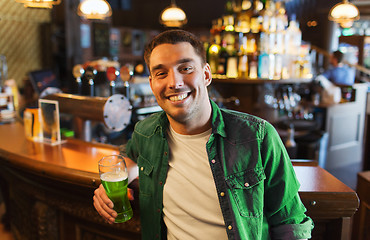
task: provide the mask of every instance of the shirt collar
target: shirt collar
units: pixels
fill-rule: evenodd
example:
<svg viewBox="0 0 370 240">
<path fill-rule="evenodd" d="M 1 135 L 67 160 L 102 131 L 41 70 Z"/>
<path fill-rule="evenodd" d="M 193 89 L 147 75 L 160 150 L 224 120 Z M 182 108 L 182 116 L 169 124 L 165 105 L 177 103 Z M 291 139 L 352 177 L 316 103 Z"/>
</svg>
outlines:
<svg viewBox="0 0 370 240">
<path fill-rule="evenodd" d="M 210 99 L 212 110 L 212 131 L 214 134 L 218 134 L 223 137 L 226 137 L 225 125 L 224 122 L 223 117 L 221 113 L 221 110 L 216 103 L 211 100 Z"/>
</svg>

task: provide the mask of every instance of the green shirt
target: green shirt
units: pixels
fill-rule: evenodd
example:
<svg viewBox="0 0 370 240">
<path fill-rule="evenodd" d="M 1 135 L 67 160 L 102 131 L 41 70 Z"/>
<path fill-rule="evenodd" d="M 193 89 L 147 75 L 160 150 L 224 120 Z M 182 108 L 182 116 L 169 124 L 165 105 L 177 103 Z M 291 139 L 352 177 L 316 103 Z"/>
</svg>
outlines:
<svg viewBox="0 0 370 240">
<path fill-rule="evenodd" d="M 271 124 L 261 119 L 251 115 L 230 110 L 221 109 L 211 100 L 212 110 L 212 133 L 206 145 L 209 163 L 212 171 L 227 232 L 229 239 L 299 239 L 310 238 L 313 225 L 312 220 L 304 214 L 306 210 L 301 201 L 298 194 L 299 184 L 288 155 L 278 134 Z M 153 115 L 136 124 L 132 137 L 126 147 L 126 154 L 138 164 L 139 170 L 139 197 L 141 217 L 142 239 L 166 239 L 166 228 L 163 222 L 163 190 L 168 169 L 169 151 L 166 134 L 169 123 L 165 113 L 161 112 Z"/>
</svg>

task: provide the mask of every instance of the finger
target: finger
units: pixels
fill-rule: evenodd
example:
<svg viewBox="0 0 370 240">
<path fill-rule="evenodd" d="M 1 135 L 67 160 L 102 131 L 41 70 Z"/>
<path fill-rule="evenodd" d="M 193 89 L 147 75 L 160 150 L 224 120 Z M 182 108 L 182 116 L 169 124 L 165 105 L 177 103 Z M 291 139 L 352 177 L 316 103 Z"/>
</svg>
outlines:
<svg viewBox="0 0 370 240">
<path fill-rule="evenodd" d="M 115 220 L 116 219 L 112 217 L 107 213 L 102 210 L 97 202 L 98 201 L 94 201 L 94 206 L 97 210 L 99 214 L 104 220 L 106 223 L 113 224 Z"/>
<path fill-rule="evenodd" d="M 103 210 L 109 214 L 112 218 L 116 218 L 117 216 L 117 212 L 113 209 L 114 205 L 112 201 L 111 201 L 107 195 L 103 186 L 101 184 L 98 189 L 98 194 L 97 196 L 100 202 L 100 204 Z"/>
<path fill-rule="evenodd" d="M 111 208 L 115 207 L 114 206 L 113 202 L 111 201 L 107 195 L 105 190 L 102 184 L 101 183 L 98 189 L 99 189 L 98 193 L 99 191 L 99 196 L 102 201 Z"/>
<path fill-rule="evenodd" d="M 93 204 L 95 208 L 99 214 L 101 216 L 102 216 L 105 221 L 109 223 L 114 223 L 114 222 L 116 215 L 114 217 L 114 214 L 109 212 L 106 211 L 102 206 L 100 202 L 102 201 L 98 200 L 98 196 L 96 195 L 94 195 L 93 200 Z M 111 215 L 113 214 L 113 216 Z"/>
<path fill-rule="evenodd" d="M 113 217 L 117 216 L 116 215 L 116 213 L 113 209 L 114 204 L 113 203 L 109 198 L 106 193 L 104 187 L 103 188 L 101 184 L 98 189 L 95 190 L 95 194 L 97 201 L 98 201 L 101 208 L 103 210 L 109 214 Z"/>
<path fill-rule="evenodd" d="M 133 189 L 129 188 L 127 190 L 128 197 L 130 201 L 133 201 L 134 199 L 134 193 Z"/>
<path fill-rule="evenodd" d="M 111 220 L 112 217 L 113 221 L 117 216 L 117 212 L 112 209 L 113 205 L 112 201 L 108 198 L 105 192 L 104 188 L 99 187 L 99 188 L 95 190 L 94 194 L 95 194 L 93 199 L 94 201 L 94 205 L 99 214 L 104 218 L 108 220 Z"/>
</svg>

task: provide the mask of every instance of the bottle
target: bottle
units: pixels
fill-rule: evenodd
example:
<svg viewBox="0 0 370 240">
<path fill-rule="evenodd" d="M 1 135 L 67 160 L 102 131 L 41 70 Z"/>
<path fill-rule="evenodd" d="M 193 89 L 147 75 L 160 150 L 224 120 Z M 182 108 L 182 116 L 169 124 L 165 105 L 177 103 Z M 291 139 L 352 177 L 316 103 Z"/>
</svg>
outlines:
<svg viewBox="0 0 370 240">
<path fill-rule="evenodd" d="M 286 13 L 285 5 L 284 1 L 279 1 L 277 2 L 276 3 L 276 8 L 275 6 L 276 12 L 275 11 L 276 21 L 276 31 L 283 31 L 287 28 L 288 24 L 288 21 Z"/>
<path fill-rule="evenodd" d="M 219 58 L 219 63 L 218 74 L 226 75 L 227 71 L 227 66 L 229 58 L 233 53 L 235 50 L 235 40 L 234 21 L 234 17 L 231 15 L 228 15 L 224 16 L 224 29 L 222 33 L 221 48 Z"/>
<path fill-rule="evenodd" d="M 235 29 L 236 32 L 247 33 L 250 31 L 250 23 L 251 11 L 248 11 L 251 9 L 252 3 L 248 0 L 243 0 L 241 4 L 241 11 L 238 15 L 236 20 Z"/>
<path fill-rule="evenodd" d="M 275 5 L 274 1 L 270 0 L 266 0 L 265 7 L 261 15 L 263 20 L 261 26 L 261 31 L 267 33 L 276 31 L 276 22 L 275 9 Z"/>
<path fill-rule="evenodd" d="M 229 78 L 237 78 L 238 76 L 238 61 L 237 54 L 235 50 L 233 50 L 229 56 L 227 62 L 226 76 Z"/>
<path fill-rule="evenodd" d="M 274 74 L 273 79 L 278 80 L 282 78 L 283 59 L 283 56 L 282 55 L 277 53 L 276 55 L 275 53 L 275 59 Z"/>
<path fill-rule="evenodd" d="M 302 34 L 299 28 L 299 24 L 297 23 L 295 15 L 293 13 L 291 21 L 289 23 L 289 27 L 287 28 L 286 35 L 286 39 L 287 53 L 291 55 L 298 55 L 300 46 L 301 46 L 302 36 Z"/>
<path fill-rule="evenodd" d="M 257 40 L 258 42 L 257 34 L 255 34 L 251 32 L 250 31 L 247 35 L 247 53 L 250 54 L 257 52 Z"/>
<path fill-rule="evenodd" d="M 256 79 L 258 76 L 258 61 L 257 52 L 256 52 L 251 55 L 250 54 L 249 69 L 249 78 L 252 79 Z"/>
<path fill-rule="evenodd" d="M 227 56 L 228 56 L 226 61 L 226 76 L 229 78 L 237 78 L 238 76 L 238 72 L 237 68 L 238 66 L 237 62 L 238 60 L 237 56 L 235 34 L 234 29 L 231 28 L 227 31 L 225 31 L 226 48 Z M 233 26 L 233 18 L 229 18 L 229 24 Z"/>
<path fill-rule="evenodd" d="M 227 51 L 226 48 L 226 40 L 224 39 L 220 40 L 222 41 L 220 51 L 218 58 L 218 61 L 217 74 L 221 75 L 225 75 L 226 73 L 227 65 L 227 61 L 229 56 Z"/>
<path fill-rule="evenodd" d="M 284 2 L 280 1 L 278 2 L 276 2 L 276 9 L 275 13 L 276 19 L 276 43 L 275 41 L 276 49 L 276 53 L 283 54 L 285 50 L 284 40 L 286 32 L 285 30 L 288 24 Z"/>
<path fill-rule="evenodd" d="M 266 52 L 262 52 L 259 56 L 258 61 L 258 77 L 261 78 L 268 79 L 269 77 L 269 56 Z"/>
<path fill-rule="evenodd" d="M 258 33 L 261 31 L 261 27 L 262 17 L 260 14 L 260 11 L 263 7 L 263 3 L 259 0 L 255 0 L 253 3 L 253 10 L 250 22 L 251 32 L 254 33 Z"/>
<path fill-rule="evenodd" d="M 268 77 L 269 79 L 273 79 L 275 74 L 275 54 L 271 53 L 267 55 L 269 56 L 269 60 L 268 62 L 269 64 L 268 67 L 269 65 L 268 69 L 269 67 L 268 73 Z"/>
<path fill-rule="evenodd" d="M 207 50 L 207 62 L 209 63 L 211 70 L 212 74 L 216 74 L 217 72 L 218 67 L 219 63 L 219 56 L 221 48 L 220 44 L 221 38 L 219 34 L 215 34 L 213 39 L 213 43 L 209 45 L 208 49 Z"/>
<path fill-rule="evenodd" d="M 247 37 L 243 35 L 240 42 L 239 53 L 238 72 L 238 77 L 241 78 L 248 78 L 248 64 L 247 45 Z"/>
</svg>

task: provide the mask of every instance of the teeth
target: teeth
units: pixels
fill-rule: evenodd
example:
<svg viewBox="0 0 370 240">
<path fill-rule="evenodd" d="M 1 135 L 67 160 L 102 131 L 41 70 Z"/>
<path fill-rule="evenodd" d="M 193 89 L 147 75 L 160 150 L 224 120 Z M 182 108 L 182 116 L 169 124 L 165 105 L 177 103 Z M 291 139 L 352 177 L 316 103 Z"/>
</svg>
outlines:
<svg viewBox="0 0 370 240">
<path fill-rule="evenodd" d="M 173 101 L 180 101 L 186 98 L 187 97 L 187 93 L 185 93 L 183 94 L 169 97 L 170 100 Z"/>
</svg>

